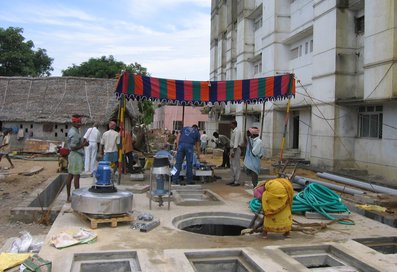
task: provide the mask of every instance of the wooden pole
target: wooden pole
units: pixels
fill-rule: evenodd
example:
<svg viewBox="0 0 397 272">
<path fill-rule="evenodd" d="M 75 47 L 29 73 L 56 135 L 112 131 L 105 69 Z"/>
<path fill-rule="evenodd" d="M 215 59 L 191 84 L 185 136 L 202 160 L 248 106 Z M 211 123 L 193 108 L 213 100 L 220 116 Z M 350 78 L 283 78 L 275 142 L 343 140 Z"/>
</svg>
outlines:
<svg viewBox="0 0 397 272">
<path fill-rule="evenodd" d="M 118 163 L 118 170 L 119 174 L 118 179 L 118 184 L 122 183 L 121 182 L 121 177 L 123 170 L 123 160 L 125 140 L 125 118 L 126 104 L 126 100 L 124 95 L 122 95 L 120 99 L 119 116 L 119 122 L 120 132 L 119 130 L 120 138 L 120 145 Z"/>
</svg>

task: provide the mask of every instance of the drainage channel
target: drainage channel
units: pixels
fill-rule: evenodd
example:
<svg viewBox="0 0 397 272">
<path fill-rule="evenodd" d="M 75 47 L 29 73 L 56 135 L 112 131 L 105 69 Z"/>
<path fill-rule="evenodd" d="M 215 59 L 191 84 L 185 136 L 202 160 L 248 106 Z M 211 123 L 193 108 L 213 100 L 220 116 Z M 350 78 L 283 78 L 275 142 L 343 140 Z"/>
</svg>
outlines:
<svg viewBox="0 0 397 272">
<path fill-rule="evenodd" d="M 180 216 L 174 218 L 172 222 L 175 227 L 182 230 L 199 234 L 207 235 L 222 236 L 239 236 L 242 230 L 249 227 L 249 226 L 254 215 L 251 214 L 233 213 L 225 212 L 204 212 L 198 213 L 187 214 Z"/>
<path fill-rule="evenodd" d="M 363 238 L 353 239 L 353 240 L 366 246 L 373 249 L 374 250 L 383 254 L 396 254 L 397 252 L 397 237 L 377 237 L 375 238 Z"/>
<path fill-rule="evenodd" d="M 73 258 L 71 272 L 105 272 L 114 271 L 133 272 L 138 272 L 142 271 L 139 263 L 136 251 L 125 251 L 123 252 L 103 252 L 81 253 L 74 253 Z"/>
<path fill-rule="evenodd" d="M 50 178 L 28 196 L 16 207 L 11 210 L 11 219 L 14 221 L 20 221 L 26 223 L 31 223 L 36 221 L 41 218 L 45 217 L 52 223 L 55 219 L 59 213 L 65 201 L 65 200 L 56 200 L 65 183 L 66 178 L 68 174 L 61 174 Z"/>
<path fill-rule="evenodd" d="M 332 245 L 317 245 L 313 246 L 285 247 L 279 249 L 297 261 L 305 267 L 311 270 L 316 271 L 348 271 L 355 272 L 353 271 L 377 272 L 378 270 L 366 264 L 364 260 L 360 260 Z"/>
<path fill-rule="evenodd" d="M 184 254 L 188 259 L 191 264 L 197 272 L 227 272 L 231 271 L 246 272 L 263 272 L 264 270 L 259 267 L 246 253 L 241 250 L 223 250 L 215 252 L 188 252 Z"/>
</svg>

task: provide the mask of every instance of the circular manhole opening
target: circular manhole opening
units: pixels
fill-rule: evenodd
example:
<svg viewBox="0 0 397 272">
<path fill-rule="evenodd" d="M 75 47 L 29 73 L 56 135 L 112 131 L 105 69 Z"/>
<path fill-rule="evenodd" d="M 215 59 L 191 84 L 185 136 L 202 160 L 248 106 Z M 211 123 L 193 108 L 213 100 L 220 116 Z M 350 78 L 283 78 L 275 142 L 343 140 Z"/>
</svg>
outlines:
<svg viewBox="0 0 397 272">
<path fill-rule="evenodd" d="M 201 213 L 196 213 L 188 214 L 180 216 L 174 218 L 173 221 L 174 226 L 181 230 L 200 234 L 218 236 L 237 236 L 241 235 L 241 230 L 248 228 L 254 215 L 248 214 L 237 213 L 219 212 L 203 212 Z"/>
</svg>

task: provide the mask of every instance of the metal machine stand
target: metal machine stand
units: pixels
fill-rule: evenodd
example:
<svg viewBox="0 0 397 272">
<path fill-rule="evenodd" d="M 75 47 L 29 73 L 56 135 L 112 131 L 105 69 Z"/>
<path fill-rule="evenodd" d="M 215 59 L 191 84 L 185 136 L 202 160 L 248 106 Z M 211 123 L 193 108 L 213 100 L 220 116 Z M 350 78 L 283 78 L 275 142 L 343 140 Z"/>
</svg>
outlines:
<svg viewBox="0 0 397 272">
<path fill-rule="evenodd" d="M 170 209 L 171 193 L 171 177 L 170 168 L 167 166 L 162 166 L 160 167 L 152 167 L 150 171 L 150 178 L 149 199 L 149 207 L 151 210 L 151 204 L 153 197 L 159 197 L 161 202 L 163 197 L 168 197 L 168 210 Z M 154 191 L 153 180 L 153 176 L 155 175 L 168 175 L 168 191 L 165 192 L 167 193 L 159 193 L 158 190 L 157 185 L 155 190 Z M 160 207 L 161 205 L 162 201 L 161 203 L 160 201 Z"/>
</svg>

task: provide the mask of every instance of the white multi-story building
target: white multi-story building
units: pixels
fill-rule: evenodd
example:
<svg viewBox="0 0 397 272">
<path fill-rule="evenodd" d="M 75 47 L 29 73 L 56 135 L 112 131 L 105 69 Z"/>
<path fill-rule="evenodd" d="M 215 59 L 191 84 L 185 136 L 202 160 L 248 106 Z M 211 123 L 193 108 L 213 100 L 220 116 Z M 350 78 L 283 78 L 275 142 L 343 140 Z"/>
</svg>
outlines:
<svg viewBox="0 0 397 272">
<path fill-rule="evenodd" d="M 397 183 L 397 0 L 218 0 L 212 0 L 211 23 L 211 80 L 242 79 L 271 76 L 284 73 L 295 73 L 297 81 L 296 97 L 292 99 L 287 130 L 286 148 L 298 149 L 301 157 L 310 160 L 312 165 L 333 169 L 350 168 L 367 169 L 371 174 L 384 176 L 392 185 Z M 286 111 L 286 101 L 265 102 L 263 140 L 269 156 L 276 156 L 280 150 Z M 227 105 L 225 112 L 234 115 L 242 127 L 244 123 L 245 105 Z M 249 105 L 255 113 L 254 118 L 248 117 L 245 127 L 253 125 L 260 126 L 262 105 Z"/>
</svg>

